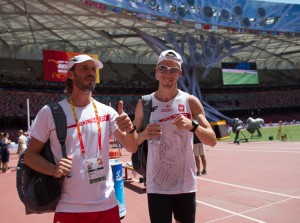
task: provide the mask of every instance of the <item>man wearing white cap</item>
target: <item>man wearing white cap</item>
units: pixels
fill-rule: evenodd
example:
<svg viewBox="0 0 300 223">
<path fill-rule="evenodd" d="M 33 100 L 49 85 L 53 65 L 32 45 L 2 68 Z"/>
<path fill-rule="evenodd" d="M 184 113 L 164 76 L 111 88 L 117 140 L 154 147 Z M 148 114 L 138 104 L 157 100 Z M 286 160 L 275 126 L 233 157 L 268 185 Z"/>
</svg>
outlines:
<svg viewBox="0 0 300 223">
<path fill-rule="evenodd" d="M 96 76 L 96 70 L 102 68 L 103 64 L 98 60 L 94 59 L 87 55 L 78 55 L 71 59 L 67 65 L 68 73 L 68 78 L 66 82 L 66 92 L 69 97 L 59 102 L 65 112 L 67 120 L 67 137 L 65 142 L 68 158 L 66 159 L 62 158 L 61 148 L 56 135 L 54 121 L 49 107 L 45 106 L 40 110 L 30 130 L 31 134 L 31 140 L 25 156 L 25 163 L 35 170 L 58 178 L 67 175 L 71 172 L 71 177 L 65 178 L 62 190 L 63 192 L 54 216 L 54 223 L 85 222 L 101 222 L 120 223 L 120 219 L 118 207 L 113 185 L 112 171 L 109 165 L 109 135 L 113 134 L 118 141 L 130 152 L 135 152 L 137 148 L 137 134 L 134 125 L 128 116 L 123 110 L 123 103 L 121 100 L 118 105 L 118 113 L 112 108 L 93 99 L 92 92 L 95 86 Z M 56 165 L 49 163 L 39 155 L 48 138 L 50 138 L 52 152 L 56 161 Z M 91 166 L 93 169 L 93 174 L 88 174 L 91 170 Z"/>
<path fill-rule="evenodd" d="M 148 147 L 147 170 L 146 176 L 149 212 L 151 223 L 172 223 L 172 213 L 177 223 L 195 223 L 196 203 L 195 195 L 197 186 L 196 181 L 195 161 L 193 151 L 193 133 L 205 144 L 211 146 L 215 146 L 217 140 L 214 132 L 205 116 L 203 107 L 198 98 L 188 94 L 178 89 L 177 83 L 182 74 L 182 65 L 183 61 L 181 56 L 173 50 L 165 50 L 160 55 L 155 70 L 155 74 L 159 84 L 158 90 L 152 93 L 152 105 L 150 121 L 146 128 L 142 130 L 143 117 L 144 119 L 142 100 L 137 103 L 134 122 L 136 125 L 138 133 L 138 143 L 141 144 L 144 140 L 148 140 Z M 194 122 L 193 119 L 199 123 Z"/>
</svg>

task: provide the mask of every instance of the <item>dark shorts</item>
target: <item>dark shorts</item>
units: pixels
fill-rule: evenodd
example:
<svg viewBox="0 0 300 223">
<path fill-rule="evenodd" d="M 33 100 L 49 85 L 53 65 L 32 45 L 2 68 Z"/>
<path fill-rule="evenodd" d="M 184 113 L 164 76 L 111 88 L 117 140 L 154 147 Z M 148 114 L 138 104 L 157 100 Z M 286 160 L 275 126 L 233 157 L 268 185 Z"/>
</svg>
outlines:
<svg viewBox="0 0 300 223">
<path fill-rule="evenodd" d="M 1 161 L 4 163 L 8 163 L 9 161 L 10 154 L 8 149 L 6 148 L 2 148 L 1 157 Z"/>
<path fill-rule="evenodd" d="M 174 195 L 162 194 L 158 194 L 148 193 L 148 202 L 149 212 L 151 223 L 172 223 L 172 213 L 174 214 L 174 218 L 182 223 L 195 223 L 196 205 L 196 193 L 172 194 Z"/>
</svg>

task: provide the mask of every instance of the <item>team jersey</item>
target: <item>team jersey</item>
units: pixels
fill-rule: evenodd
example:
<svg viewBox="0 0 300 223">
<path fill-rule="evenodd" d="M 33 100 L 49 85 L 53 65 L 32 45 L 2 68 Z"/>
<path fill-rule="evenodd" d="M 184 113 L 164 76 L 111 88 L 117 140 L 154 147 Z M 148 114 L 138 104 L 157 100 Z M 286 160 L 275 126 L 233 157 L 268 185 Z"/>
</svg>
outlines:
<svg viewBox="0 0 300 223">
<path fill-rule="evenodd" d="M 150 122 L 158 122 L 162 129 L 162 135 L 157 139 L 152 139 L 148 140 L 147 178 L 147 193 L 171 194 L 196 192 L 195 169 L 195 164 L 193 152 L 193 133 L 187 130 L 178 130 L 174 124 L 172 123 L 177 115 L 181 114 L 192 120 L 191 111 L 188 100 L 189 94 L 179 90 L 179 92 L 173 100 L 166 102 L 161 102 L 156 99 L 153 92 L 152 97 L 152 110 L 150 118 Z"/>
<path fill-rule="evenodd" d="M 117 202 L 115 195 L 113 186 L 112 171 L 109 165 L 109 136 L 113 134 L 117 127 L 115 119 L 118 115 L 116 111 L 112 108 L 99 102 L 95 101 L 100 122 L 101 132 L 101 150 L 99 147 L 98 134 L 98 130 L 93 102 L 84 107 L 75 107 L 76 114 L 81 131 L 85 153 L 85 159 L 96 158 L 102 156 L 104 169 L 107 180 L 103 180 L 96 183 L 90 184 L 84 162 L 84 158 L 81 150 L 80 143 L 72 109 L 68 101 L 65 99 L 59 102 L 65 112 L 67 119 L 67 133 L 66 144 L 67 156 L 73 156 L 71 172 L 72 177 L 66 179 L 65 177 L 62 196 L 57 207 L 56 212 L 91 212 L 107 210 L 116 206 Z M 56 163 L 62 158 L 61 148 L 58 140 L 56 134 L 54 122 L 49 106 L 44 106 L 39 112 L 31 128 L 31 136 L 45 143 L 50 136 L 51 147 Z"/>
</svg>

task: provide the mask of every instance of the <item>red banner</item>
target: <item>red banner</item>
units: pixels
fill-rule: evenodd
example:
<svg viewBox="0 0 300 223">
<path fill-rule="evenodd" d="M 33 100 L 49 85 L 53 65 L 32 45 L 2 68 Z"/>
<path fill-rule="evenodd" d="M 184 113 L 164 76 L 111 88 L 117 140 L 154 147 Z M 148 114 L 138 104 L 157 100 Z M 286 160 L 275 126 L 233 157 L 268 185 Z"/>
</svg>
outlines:
<svg viewBox="0 0 300 223">
<path fill-rule="evenodd" d="M 55 51 L 49 50 L 43 50 L 43 59 L 44 75 L 44 79 L 45 81 L 58 82 L 64 82 L 67 78 L 67 74 L 68 72 L 66 68 L 67 65 L 69 60 L 73 57 L 82 53 L 74 52 Z M 100 77 L 99 70 L 97 70 L 97 74 L 96 83 L 100 83 Z M 86 54 L 88 55 L 95 59 L 98 59 L 98 55 L 92 54 Z"/>
</svg>

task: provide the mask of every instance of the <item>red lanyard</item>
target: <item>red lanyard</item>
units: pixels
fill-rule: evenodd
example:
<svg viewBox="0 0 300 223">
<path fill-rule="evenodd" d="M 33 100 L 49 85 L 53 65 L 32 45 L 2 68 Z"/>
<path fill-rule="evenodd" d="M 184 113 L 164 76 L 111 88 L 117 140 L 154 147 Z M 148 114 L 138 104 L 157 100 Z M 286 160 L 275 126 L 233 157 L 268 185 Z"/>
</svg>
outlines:
<svg viewBox="0 0 300 223">
<path fill-rule="evenodd" d="M 81 131 L 79 125 L 78 119 L 76 113 L 74 105 L 72 100 L 70 96 L 69 100 L 71 108 L 72 108 L 74 119 L 75 120 L 78 134 L 78 136 L 80 143 L 81 151 L 84 158 L 85 158 L 85 150 L 82 137 Z M 96 120 L 98 129 L 98 146 L 101 154 L 102 145 L 101 147 L 101 129 L 99 119 L 98 113 L 95 102 L 94 103 L 94 99 L 92 102 L 93 103 L 94 111 L 96 116 Z"/>
</svg>

